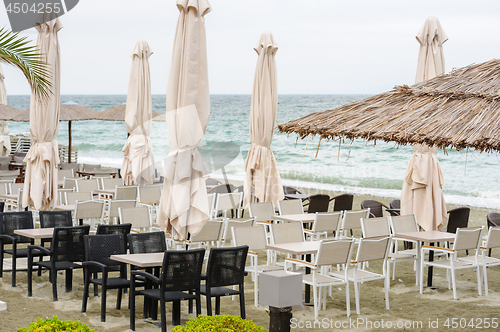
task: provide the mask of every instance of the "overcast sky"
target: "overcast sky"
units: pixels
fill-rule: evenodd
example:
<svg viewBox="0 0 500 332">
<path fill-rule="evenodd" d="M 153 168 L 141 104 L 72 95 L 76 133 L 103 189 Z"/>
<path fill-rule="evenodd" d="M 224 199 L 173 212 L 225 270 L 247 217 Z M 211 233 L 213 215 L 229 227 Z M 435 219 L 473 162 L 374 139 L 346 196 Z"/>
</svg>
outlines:
<svg viewBox="0 0 500 332">
<path fill-rule="evenodd" d="M 210 87 L 211 94 L 251 94 L 257 55 L 253 48 L 263 31 L 272 31 L 279 48 L 276 56 L 279 94 L 342 94 L 361 93 L 374 94 L 389 90 L 400 84 L 414 84 L 419 45 L 415 37 L 428 16 L 437 16 L 449 39 L 443 46 L 447 70 L 500 57 L 500 1 L 426 0 L 351 0 L 347 1 L 323 0 L 211 0 L 212 12 L 206 15 L 206 26 Z M 175 0 L 81 0 L 74 9 L 60 18 L 64 27 L 59 33 L 62 57 L 61 68 L 61 94 L 126 94 L 131 66 L 130 54 L 137 40 L 144 38 L 155 52 L 150 59 L 153 94 L 165 94 L 171 59 L 171 52 L 178 14 Z M 7 94 L 29 94 L 29 87 L 20 71 L 3 64 Z M 11 28 L 3 5 L 0 11 L 1 25 Z M 37 31 L 33 28 L 20 33 L 36 41 Z"/>
</svg>

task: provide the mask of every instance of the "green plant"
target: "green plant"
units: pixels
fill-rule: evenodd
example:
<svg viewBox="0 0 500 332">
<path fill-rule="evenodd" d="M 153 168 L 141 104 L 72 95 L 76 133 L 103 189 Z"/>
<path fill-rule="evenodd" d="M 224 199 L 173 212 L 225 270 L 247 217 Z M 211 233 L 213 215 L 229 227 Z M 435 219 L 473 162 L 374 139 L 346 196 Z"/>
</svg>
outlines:
<svg viewBox="0 0 500 332">
<path fill-rule="evenodd" d="M 95 330 L 91 329 L 85 324 L 78 321 L 69 321 L 71 320 L 63 321 L 59 320 L 57 314 L 51 319 L 46 319 L 38 318 L 37 322 L 30 323 L 29 327 L 26 327 L 18 329 L 17 332 L 58 332 L 62 331 L 83 332 L 95 332 Z"/>
<path fill-rule="evenodd" d="M 228 315 L 206 316 L 201 315 L 196 318 L 193 318 L 188 321 L 185 326 L 177 326 L 170 331 L 175 332 L 206 332 L 210 331 L 217 332 L 230 332 L 234 331 L 243 332 L 265 332 L 266 330 L 262 327 L 257 325 L 251 320 L 242 319 L 241 317 Z"/>
</svg>

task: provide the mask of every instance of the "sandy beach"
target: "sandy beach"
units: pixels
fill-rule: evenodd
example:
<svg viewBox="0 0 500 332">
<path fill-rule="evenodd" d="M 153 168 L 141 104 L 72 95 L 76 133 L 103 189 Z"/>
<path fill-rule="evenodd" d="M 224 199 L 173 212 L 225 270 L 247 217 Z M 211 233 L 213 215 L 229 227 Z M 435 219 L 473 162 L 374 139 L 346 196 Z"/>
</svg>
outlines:
<svg viewBox="0 0 500 332">
<path fill-rule="evenodd" d="M 306 305 L 294 308 L 293 312 L 292 331 L 328 330 L 337 329 L 353 331 L 402 330 L 413 330 L 438 331 L 447 329 L 445 325 L 448 319 L 451 327 L 453 317 L 464 327 L 460 331 L 475 331 L 480 323 L 486 328 L 486 318 L 498 320 L 500 309 L 500 267 L 494 267 L 488 270 L 489 296 L 479 296 L 477 292 L 476 275 L 473 270 L 464 270 L 457 273 L 457 283 L 458 301 L 453 300 L 452 290 L 448 290 L 445 271 L 435 269 L 433 285 L 438 288 L 431 290 L 426 289 L 423 295 L 419 294 L 418 286 L 415 285 L 415 276 L 412 262 L 397 263 L 396 280 L 392 280 L 389 293 L 390 303 L 390 311 L 385 310 L 383 286 L 383 281 L 370 282 L 361 286 L 361 315 L 355 314 L 354 290 L 351 283 L 350 291 L 352 312 L 350 318 L 346 316 L 344 289 L 334 289 L 331 297 L 327 298 L 327 310 L 319 312 L 319 322 L 314 325 L 314 315 L 313 306 Z M 122 299 L 122 310 L 115 310 L 116 291 L 109 291 L 107 306 L 107 322 L 100 323 L 100 298 L 91 296 L 86 313 L 81 312 L 83 285 L 82 273 L 78 271 L 74 273 L 73 292 L 64 293 L 64 277 L 62 273 L 58 278 L 59 302 L 52 302 L 51 288 L 47 272 L 38 278 L 34 272 L 34 289 L 32 298 L 27 297 L 26 272 L 20 271 L 17 276 L 18 284 L 16 288 L 11 288 L 11 273 L 6 272 L 0 282 L 0 300 L 7 302 L 7 311 L 0 312 L 0 331 L 14 331 L 21 327 L 27 326 L 39 317 L 43 318 L 58 315 L 60 319 L 80 320 L 97 331 L 119 332 L 129 330 L 129 312 L 127 308 L 127 295 Z M 247 318 L 268 329 L 269 325 L 269 317 L 264 307 L 255 308 L 253 304 L 253 282 L 247 276 L 245 296 Z M 486 226 L 486 214 L 496 211 L 472 207 L 469 226 Z M 137 304 L 136 331 L 159 331 L 158 327 L 142 319 L 142 298 Z M 224 297 L 222 301 L 222 314 L 240 315 L 238 301 L 231 301 L 231 297 Z M 358 209 L 361 201 L 365 199 L 376 199 L 388 204 L 391 199 L 368 196 L 355 196 L 354 209 Z M 195 315 L 188 314 L 187 303 L 182 303 L 182 323 Z M 167 303 L 167 324 L 171 323 L 171 305 Z M 369 269 L 380 270 L 380 265 L 372 264 Z M 202 312 L 206 313 L 205 301 L 202 297 Z M 303 189 L 301 191 L 314 193 L 319 191 Z M 500 256 L 500 250 L 494 250 L 493 255 Z M 338 193 L 324 192 L 332 196 Z M 456 207 L 448 205 L 448 209 Z"/>
</svg>

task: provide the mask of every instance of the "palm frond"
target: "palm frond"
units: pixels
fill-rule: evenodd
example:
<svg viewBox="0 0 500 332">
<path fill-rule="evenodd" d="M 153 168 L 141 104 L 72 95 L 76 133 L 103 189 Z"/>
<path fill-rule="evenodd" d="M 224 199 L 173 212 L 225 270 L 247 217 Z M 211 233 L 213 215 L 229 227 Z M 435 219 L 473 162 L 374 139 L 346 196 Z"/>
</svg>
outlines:
<svg viewBox="0 0 500 332">
<path fill-rule="evenodd" d="M 19 36 L 18 34 L 4 28 L 0 28 L 0 62 L 12 65 L 21 70 L 28 81 L 33 92 L 41 98 L 47 98 L 51 92 L 51 73 L 42 58 L 42 56 L 37 50 L 35 46 L 29 45 L 30 41 L 25 37 Z"/>
</svg>

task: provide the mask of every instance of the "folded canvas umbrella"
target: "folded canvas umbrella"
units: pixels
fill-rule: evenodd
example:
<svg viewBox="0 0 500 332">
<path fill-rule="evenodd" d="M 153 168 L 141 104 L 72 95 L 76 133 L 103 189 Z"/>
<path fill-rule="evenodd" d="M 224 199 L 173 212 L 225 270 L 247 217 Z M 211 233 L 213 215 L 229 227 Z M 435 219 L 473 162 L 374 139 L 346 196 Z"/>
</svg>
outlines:
<svg viewBox="0 0 500 332">
<path fill-rule="evenodd" d="M 174 228 L 178 238 L 182 240 L 186 238 L 188 233 L 197 234 L 209 218 L 207 194 L 205 184 L 207 171 L 198 150 L 204 136 L 210 113 L 210 103 L 208 81 L 205 26 L 205 16 L 211 9 L 207 0 L 177 0 L 177 6 L 180 11 L 173 48 L 172 61 L 166 95 L 166 121 L 170 148 L 170 152 L 165 161 L 164 172 L 164 187 L 160 201 L 157 221 L 161 228 L 168 230 Z"/>
<path fill-rule="evenodd" d="M 125 124 L 129 136 L 123 148 L 124 158 L 121 170 L 121 175 L 124 179 L 125 185 L 148 184 L 152 184 L 154 180 L 155 171 L 153 155 L 153 149 L 151 140 L 149 136 L 151 132 L 152 109 L 151 88 L 149 61 L 152 51 L 146 41 L 140 39 L 136 44 L 132 54 L 132 67 L 130 76 L 125 115 Z"/>
<path fill-rule="evenodd" d="M 401 198 L 401 215 L 415 214 L 418 223 L 425 230 L 438 230 L 442 228 L 444 219 L 448 216 L 442 188 L 445 182 L 437 156 L 438 148 L 432 148 L 426 145 L 417 144 L 412 147 L 414 152 L 410 160 L 402 187 Z M 448 39 L 436 17 L 428 17 L 416 37 L 420 45 L 416 79 L 415 84 L 435 77 L 444 73 L 445 65 L 442 44 Z"/>
<path fill-rule="evenodd" d="M 261 36 L 259 41 L 255 47 L 258 57 L 253 86 L 250 119 L 250 134 L 251 144 L 245 164 L 244 201 L 245 208 L 255 196 L 261 202 L 267 202 L 271 201 L 276 204 L 284 198 L 283 187 L 275 158 L 271 146 L 277 113 L 278 99 L 275 57 L 278 47 L 271 33 L 265 31 Z"/>
<path fill-rule="evenodd" d="M 42 55 L 51 74 L 52 91 L 47 100 L 41 100 L 32 93 L 30 104 L 30 127 L 31 139 L 33 143 L 24 160 L 26 164 L 25 180 L 23 196 L 23 208 L 31 204 L 37 209 L 46 209 L 57 204 L 57 188 L 58 184 L 57 167 L 59 163 L 57 138 L 60 108 L 60 49 L 57 34 L 62 27 L 59 18 L 50 21 L 36 25 L 38 32 L 37 47 Z"/>
<path fill-rule="evenodd" d="M 9 134 L 7 121 L 3 119 L 0 119 L 0 156 L 8 156 L 11 151 L 11 146 Z M 5 86 L 4 81 L 4 77 L 2 68 L 0 65 L 0 103 L 3 105 L 7 105 L 7 95 Z"/>
</svg>

